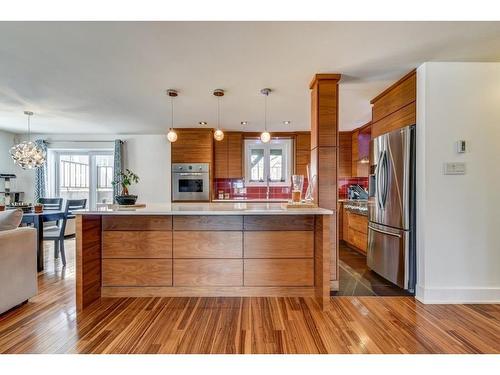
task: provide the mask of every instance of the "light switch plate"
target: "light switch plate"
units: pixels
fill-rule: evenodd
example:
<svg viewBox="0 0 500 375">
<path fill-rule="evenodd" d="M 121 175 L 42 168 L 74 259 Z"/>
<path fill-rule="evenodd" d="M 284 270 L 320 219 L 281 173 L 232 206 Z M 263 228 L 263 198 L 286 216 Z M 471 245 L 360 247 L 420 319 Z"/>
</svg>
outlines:
<svg viewBox="0 0 500 375">
<path fill-rule="evenodd" d="M 467 150 L 467 144 L 465 140 L 459 140 L 456 145 L 457 147 L 457 153 L 465 153 Z"/>
<path fill-rule="evenodd" d="M 444 164 L 444 174 L 447 175 L 464 175 L 466 172 L 466 166 L 464 162 L 448 162 Z"/>
</svg>

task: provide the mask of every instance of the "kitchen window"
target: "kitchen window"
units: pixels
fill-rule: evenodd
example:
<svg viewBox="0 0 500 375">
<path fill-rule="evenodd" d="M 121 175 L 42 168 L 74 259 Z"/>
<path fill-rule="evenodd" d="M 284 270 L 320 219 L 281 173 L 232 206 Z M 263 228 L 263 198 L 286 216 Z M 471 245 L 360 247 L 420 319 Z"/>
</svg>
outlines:
<svg viewBox="0 0 500 375">
<path fill-rule="evenodd" d="M 292 157 L 293 144 L 291 139 L 276 139 L 272 140 L 268 143 L 262 143 L 260 140 L 248 139 L 245 142 L 245 180 L 247 186 L 266 186 L 269 181 L 269 185 L 278 186 L 289 186 L 292 170 L 292 166 L 293 162 Z"/>
</svg>

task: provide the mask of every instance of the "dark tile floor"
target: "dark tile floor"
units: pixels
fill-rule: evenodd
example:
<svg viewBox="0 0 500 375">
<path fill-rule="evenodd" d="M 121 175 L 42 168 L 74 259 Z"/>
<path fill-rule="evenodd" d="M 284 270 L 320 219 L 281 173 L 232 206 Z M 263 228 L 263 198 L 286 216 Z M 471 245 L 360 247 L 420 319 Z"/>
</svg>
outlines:
<svg viewBox="0 0 500 375">
<path fill-rule="evenodd" d="M 366 257 L 359 253 L 351 249 L 341 241 L 339 248 L 339 269 L 340 273 L 339 286 L 339 291 L 332 294 L 336 296 L 407 296 L 411 294 L 391 283 L 369 269 L 366 264 Z"/>
</svg>

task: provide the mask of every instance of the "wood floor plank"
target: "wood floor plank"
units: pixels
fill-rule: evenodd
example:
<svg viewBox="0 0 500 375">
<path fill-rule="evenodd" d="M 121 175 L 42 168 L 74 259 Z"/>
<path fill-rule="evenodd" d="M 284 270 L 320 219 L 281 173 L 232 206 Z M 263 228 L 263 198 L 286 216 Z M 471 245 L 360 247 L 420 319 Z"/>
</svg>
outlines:
<svg viewBox="0 0 500 375">
<path fill-rule="evenodd" d="M 70 240 L 67 244 L 68 267 L 62 269 L 60 260 L 54 261 L 52 244 L 45 244 L 45 270 L 38 275 L 39 294 L 27 303 L 0 316 L 0 353 L 270 353 L 500 353 L 500 305 L 424 305 L 410 297 L 334 297 L 330 299 L 331 309 L 324 313 L 313 298 L 266 298 L 262 297 L 200 298 L 193 297 L 171 298 L 102 298 L 77 315 L 75 301 L 74 241 Z"/>
</svg>

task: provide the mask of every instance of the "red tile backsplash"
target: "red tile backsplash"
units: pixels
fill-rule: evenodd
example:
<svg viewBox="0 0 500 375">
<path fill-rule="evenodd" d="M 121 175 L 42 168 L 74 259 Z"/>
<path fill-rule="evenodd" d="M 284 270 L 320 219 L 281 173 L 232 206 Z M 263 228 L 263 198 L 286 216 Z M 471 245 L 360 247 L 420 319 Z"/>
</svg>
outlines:
<svg viewBox="0 0 500 375">
<path fill-rule="evenodd" d="M 244 180 L 240 179 L 215 179 L 214 183 L 215 189 L 215 198 L 218 199 L 219 192 L 222 191 L 224 194 L 229 193 L 229 198 L 232 199 L 238 198 L 255 199 L 266 199 L 267 186 L 245 186 Z M 291 183 L 290 186 L 269 186 L 269 199 L 291 199 Z M 305 178 L 303 190 L 303 196 L 304 196 L 308 186 L 308 182 Z"/>
<path fill-rule="evenodd" d="M 347 199 L 347 195 L 348 187 L 351 185 L 355 185 L 357 184 L 366 189 L 368 189 L 368 177 L 349 177 L 345 178 L 340 178 L 338 181 L 338 191 L 339 199 Z"/>
</svg>

